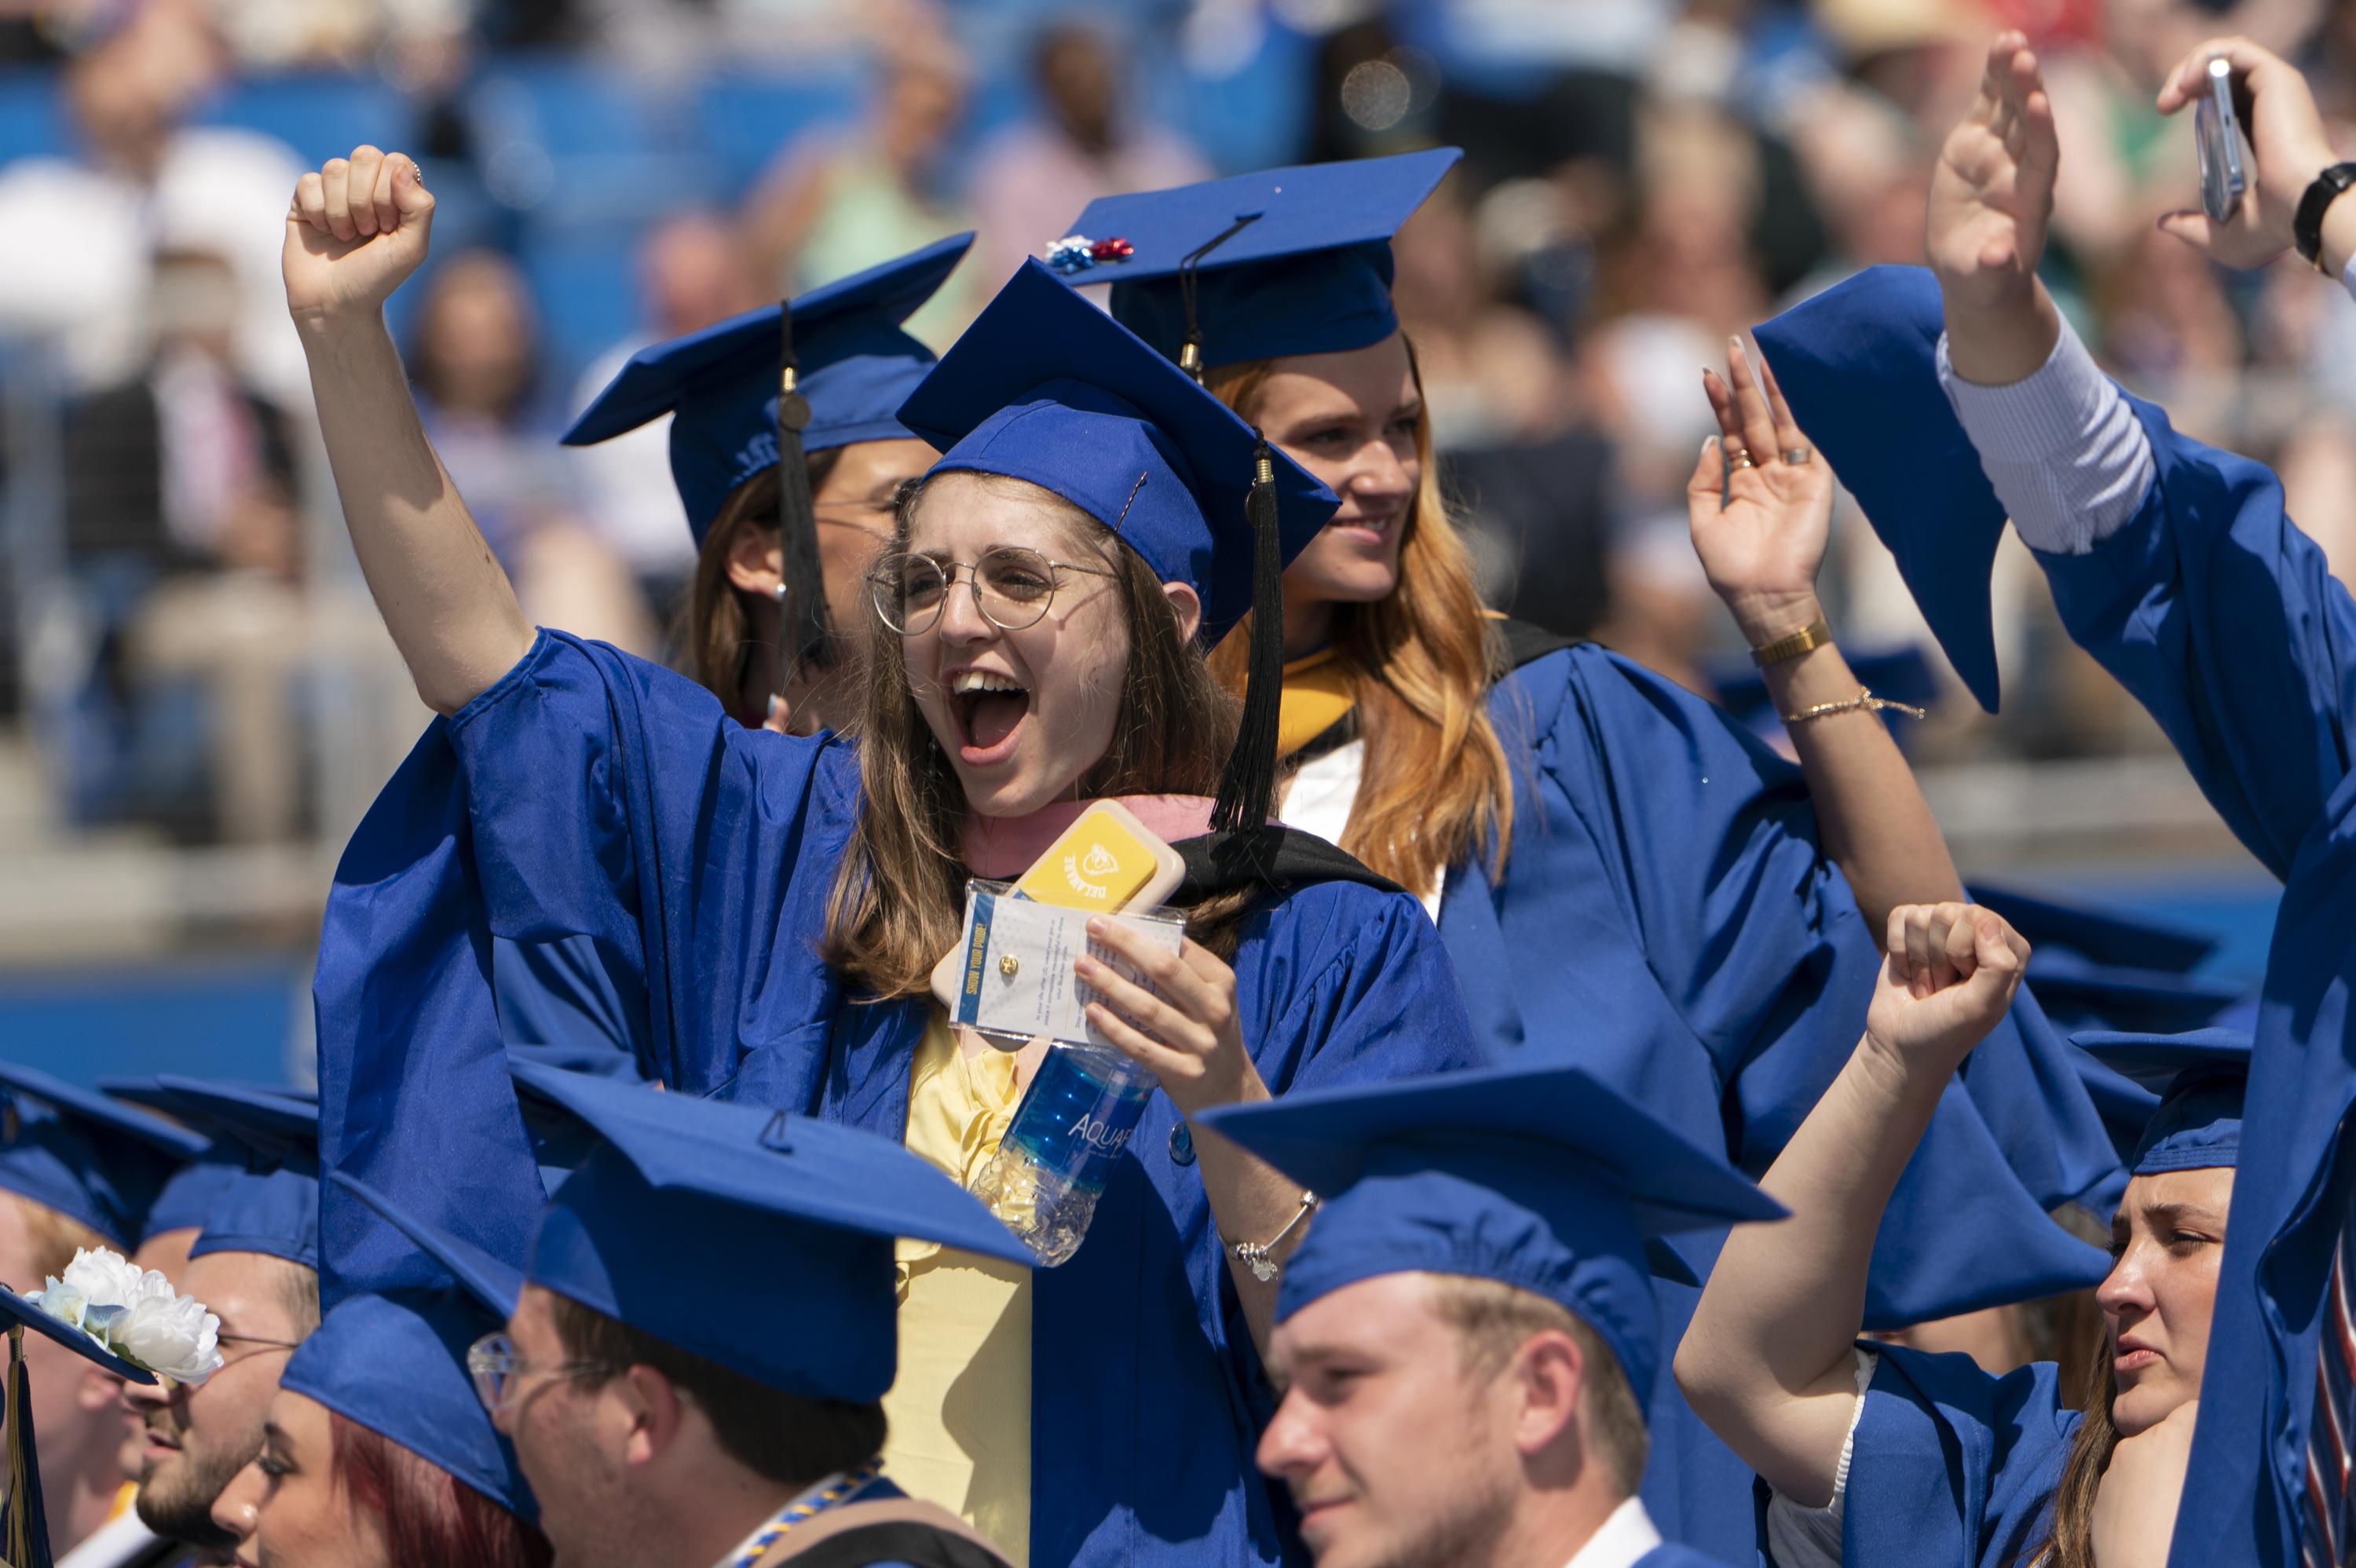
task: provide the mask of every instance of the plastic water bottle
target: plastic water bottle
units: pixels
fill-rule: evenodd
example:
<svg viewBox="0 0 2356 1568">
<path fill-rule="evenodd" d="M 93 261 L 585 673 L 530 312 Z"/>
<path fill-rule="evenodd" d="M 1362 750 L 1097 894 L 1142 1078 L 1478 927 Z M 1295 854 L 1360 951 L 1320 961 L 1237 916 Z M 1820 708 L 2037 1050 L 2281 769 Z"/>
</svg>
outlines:
<svg viewBox="0 0 2356 1568">
<path fill-rule="evenodd" d="M 973 1191 L 1048 1267 L 1065 1263 L 1078 1250 L 1101 1194 L 1156 1085 L 1151 1074 L 1116 1050 L 1059 1041 L 1049 1049 L 997 1150 L 977 1179 Z"/>
</svg>

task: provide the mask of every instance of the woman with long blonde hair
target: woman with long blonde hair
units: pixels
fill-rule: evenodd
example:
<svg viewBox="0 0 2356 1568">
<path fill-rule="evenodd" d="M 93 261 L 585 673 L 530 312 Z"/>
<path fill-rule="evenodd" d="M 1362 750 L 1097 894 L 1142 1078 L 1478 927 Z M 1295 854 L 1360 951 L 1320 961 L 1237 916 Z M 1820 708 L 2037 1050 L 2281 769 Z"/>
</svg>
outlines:
<svg viewBox="0 0 2356 1568">
<path fill-rule="evenodd" d="M 1283 170 L 1093 203 L 1056 249 L 1073 283 L 1111 283 L 1111 310 L 1341 496 L 1340 510 L 1284 573 L 1282 748 L 1292 767 L 1283 818 L 1334 842 L 1425 901 L 1456 965 L 1484 1055 L 1494 1062 L 1567 1061 L 1588 1067 L 1692 1138 L 1759 1170 L 1835 1076 L 1861 1020 L 1890 909 L 1956 896 L 1960 880 L 1905 763 L 1826 630 L 1814 585 L 1827 538 L 1833 482 L 1772 387 L 1730 344 L 1726 378 L 1704 377 L 1722 432 L 1700 455 L 1688 494 L 1697 550 L 1754 648 L 1800 752 L 1796 769 L 1740 732 L 1713 706 L 1610 651 L 1489 615 L 1441 495 L 1416 357 L 1390 299 L 1391 237 L 1456 162 L 1451 149 Z M 2053 1033 L 2029 1003 L 1984 1049 L 1965 1093 L 1950 1096 L 1897 1205 L 1926 1219 L 1989 1189 L 2020 1190 L 2050 1208 L 2115 1183 L 2116 1156 Z M 1668 1535 L 1719 1556 L 1746 1560 L 1753 1538 L 1749 1476 L 1663 1384 L 1645 1496 Z M 1889 1328 L 2092 1282 L 2083 1255 L 1997 1248 L 1957 1269 L 1894 1253 L 1875 1274 L 1871 1324 Z M 1231 678 L 1242 668 L 1245 638 L 1230 638 L 1212 665 Z M 1663 1287 L 1672 1336 L 1694 1297 Z"/>
<path fill-rule="evenodd" d="M 1126 1142 L 1085 1123 L 1057 1122 L 1052 1156 L 1086 1143 L 1073 1182 L 1101 1180 L 1092 1221 L 1069 1261 L 1031 1274 L 949 1248 L 908 1252 L 885 1467 L 907 1491 L 967 1517 L 1016 1563 L 1151 1567 L 1293 1561 L 1299 1549 L 1249 1455 L 1269 1392 L 1258 1361 L 1282 1264 L 1312 1201 L 1268 1167 L 1192 1126 L 1197 1112 L 1304 1085 L 1441 1070 L 1472 1061 L 1470 1030 L 1443 949 L 1415 901 L 1331 848 L 1269 827 L 1274 685 L 1258 686 L 1238 712 L 1194 650 L 1241 619 L 1333 510 L 1333 496 L 1148 347 L 1035 266 L 1016 275 L 897 414 L 945 453 L 897 507 L 892 549 L 867 576 L 866 634 L 874 650 L 851 735 L 748 731 L 698 685 L 621 654 L 530 626 L 419 432 L 380 307 L 423 258 L 434 204 L 406 156 L 365 149 L 305 178 L 289 220 L 284 270 L 348 527 L 388 627 L 437 721 L 356 833 L 324 923 L 318 974 L 324 1119 L 363 1142 L 443 1113 L 434 1083 L 491 1031 L 478 936 L 589 942 L 607 971 L 642 1072 L 672 1090 L 770 1107 L 782 1158 L 797 1116 L 822 1116 L 891 1136 L 970 1183 L 1044 1059 L 1042 1040 L 1009 1052 L 951 1023 L 926 981 L 958 936 L 968 880 L 1018 877 L 1091 801 L 1117 796 L 1189 864 L 1175 951 L 1111 922 L 1089 938 L 1152 982 L 1151 992 L 1091 955 L 1072 960 L 1094 1030 L 1151 1079 Z"/>
</svg>

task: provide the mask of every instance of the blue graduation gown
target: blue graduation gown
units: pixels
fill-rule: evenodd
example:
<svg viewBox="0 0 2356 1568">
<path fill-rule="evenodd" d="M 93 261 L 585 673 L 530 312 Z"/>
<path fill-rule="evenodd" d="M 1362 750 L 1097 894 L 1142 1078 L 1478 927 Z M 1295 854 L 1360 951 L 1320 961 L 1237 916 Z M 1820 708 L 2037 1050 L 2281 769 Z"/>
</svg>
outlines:
<svg viewBox="0 0 2356 1568">
<path fill-rule="evenodd" d="M 706 692 L 669 672 L 562 634 L 542 633 L 519 665 L 421 744 L 455 756 L 448 788 L 465 800 L 466 833 L 456 845 L 421 843 L 416 879 L 470 879 L 498 955 L 552 974 L 594 973 L 631 1071 L 677 1089 L 818 1115 L 904 1138 L 913 1059 L 930 1006 L 921 999 L 874 1006 L 851 996 L 819 955 L 827 899 L 860 803 L 856 758 L 843 742 L 744 730 Z M 1031 1560 L 1035 1565 L 1257 1563 L 1300 1559 L 1250 1453 L 1272 1403 L 1228 1280 L 1182 1117 L 1160 1096 L 1151 1103 L 1099 1205 L 1087 1243 L 1068 1264 L 1035 1275 Z M 1235 963 L 1244 1035 L 1272 1091 L 1469 1066 L 1475 1055 L 1447 954 L 1418 905 L 1404 895 L 1345 881 L 1297 886 L 1247 917 Z M 340 881 L 320 963 L 323 989 L 369 971 L 420 900 L 398 865 L 366 881 Z M 452 965 L 425 977 L 490 1004 L 489 965 Z"/>
<path fill-rule="evenodd" d="M 2061 1403 L 2055 1364 L 2039 1361 L 1999 1378 L 1989 1375 L 1964 1354 L 1933 1355 L 1899 1347 L 1875 1346 L 1880 1356 L 1855 1434 L 1843 1511 L 1843 1561 L 1848 1564 L 1937 1563 L 1954 1568 L 2019 1568 L 2050 1531 L 2051 1505 L 2080 1415 Z"/>
<path fill-rule="evenodd" d="M 2356 1098 L 2356 1046 L 2349 1002 L 2356 974 L 2356 793 L 2350 763 L 2356 720 L 2356 608 L 2314 544 L 2285 515 L 2279 482 L 2261 465 L 2177 435 L 2159 409 L 2136 402 L 2157 460 L 2156 482 L 2133 518 L 2084 556 L 2039 555 L 2067 630 L 2154 714 L 2230 828 L 2286 884 L 2256 1010 L 2246 1113 L 2195 1439 L 2171 1559 L 2176 1563 L 2295 1563 L 2324 1286 L 2352 1174 L 2347 1116 Z"/>
<path fill-rule="evenodd" d="M 1439 918 L 1484 1052 L 1493 1061 L 1576 1061 L 1706 1147 L 1719 1145 L 1742 1169 L 1762 1174 L 1847 1059 L 1863 1030 L 1881 951 L 1839 871 L 1823 853 L 1801 772 L 1685 689 L 1601 647 L 1582 644 L 1524 663 L 1494 691 L 1489 708 L 1516 782 L 1513 849 L 1501 879 L 1469 866 L 1451 869 Z M 1944 1101 L 1886 1215 L 1869 1279 L 1867 1327 L 1890 1328 L 2076 1287 L 2100 1276 L 2102 1254 L 2068 1238 L 2042 1211 L 2075 1199 L 2109 1208 L 2121 1184 L 2116 1150 L 2080 1083 L 2069 1049 L 2025 991 L 2011 1018 L 1979 1048 Z M 1643 1497 L 1665 1535 L 1736 1562 L 1754 1552 L 1751 1472 L 1703 1425 L 1664 1376 L 1650 1411 L 1654 1447 Z M 1660 1284 L 1665 1347 L 1680 1339 L 1699 1293 Z M 1678 1239 L 1703 1275 L 1723 1236 Z"/>
</svg>

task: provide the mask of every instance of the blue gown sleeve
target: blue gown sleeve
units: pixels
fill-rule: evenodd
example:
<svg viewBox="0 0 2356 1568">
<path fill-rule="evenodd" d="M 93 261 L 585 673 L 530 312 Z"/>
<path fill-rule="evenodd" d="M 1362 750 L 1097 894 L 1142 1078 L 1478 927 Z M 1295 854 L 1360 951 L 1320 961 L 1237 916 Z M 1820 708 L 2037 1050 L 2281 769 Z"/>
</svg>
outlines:
<svg viewBox="0 0 2356 1568">
<path fill-rule="evenodd" d="M 2350 768 L 2350 732 L 2356 717 L 2356 609 L 2316 545 L 2286 517 L 2279 482 L 2263 465 L 2178 435 L 2158 408 L 2130 399 L 2150 439 L 2158 467 L 2156 481 L 2131 520 L 2084 555 L 2039 555 L 2072 638 L 2095 656 L 2157 719 L 2232 830 L 2278 877 L 2285 877 Z"/>
<path fill-rule="evenodd" d="M 856 803 L 855 769 L 838 742 L 776 736 L 739 727 L 707 692 L 669 671 L 562 634 L 543 632 L 517 667 L 451 719 L 450 732 L 464 778 L 480 893 L 495 946 L 498 1010 L 524 1049 L 561 1051 L 589 1066 L 598 1034 L 611 1030 L 612 1067 L 699 1093 L 724 1091 L 750 1051 L 816 1040 L 830 1015 L 835 990 L 816 954 L 825 900 Z"/>
<path fill-rule="evenodd" d="M 1530 795 L 1544 820 L 1517 823 L 1514 852 L 1547 859 L 1550 837 L 1581 843 L 1592 856 L 1661 995 L 1717 1067 L 1727 1146 L 1739 1165 L 1761 1172 L 1796 1129 L 1859 1038 L 1880 961 L 1880 933 L 1869 929 L 1842 875 L 1823 851 L 1801 770 L 1730 724 L 1715 707 L 1627 660 L 1589 646 L 1563 655 L 1569 670 L 1555 712 L 1530 714 L 1538 785 Z M 2113 1188 L 2117 1158 L 2063 1040 L 2027 995 L 1973 1056 L 1963 1075 L 1970 1110 L 1992 1138 L 2017 1184 L 2046 1209 Z M 1543 698 L 1547 688 L 1533 679 L 1524 688 Z"/>
<path fill-rule="evenodd" d="M 1931 1355 L 1898 1347 L 1877 1346 L 1880 1358 L 1856 1429 L 1844 1506 L 1844 1562 L 1863 1568 L 1880 1563 L 1933 1563 L 1994 1568 L 2029 1563 L 2050 1531 L 2051 1504 L 2079 1416 L 2060 1400 L 2056 1365 L 2040 1361 L 1997 1379 L 1960 1354 Z"/>
</svg>

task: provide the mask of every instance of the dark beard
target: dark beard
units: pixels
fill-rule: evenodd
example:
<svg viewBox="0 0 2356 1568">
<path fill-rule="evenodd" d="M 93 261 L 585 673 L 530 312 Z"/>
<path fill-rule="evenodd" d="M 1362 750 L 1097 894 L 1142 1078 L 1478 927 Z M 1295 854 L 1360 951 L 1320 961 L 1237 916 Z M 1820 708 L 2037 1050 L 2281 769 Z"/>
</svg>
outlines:
<svg viewBox="0 0 2356 1568">
<path fill-rule="evenodd" d="M 223 1489 L 261 1447 L 257 1440 L 253 1452 L 225 1465 L 220 1460 L 200 1466 L 196 1456 L 183 1450 L 177 1472 L 159 1476 L 153 1467 L 135 1495 L 135 1509 L 142 1522 L 159 1536 L 227 1556 L 234 1552 L 239 1539 L 215 1524 L 210 1510 Z"/>
</svg>

